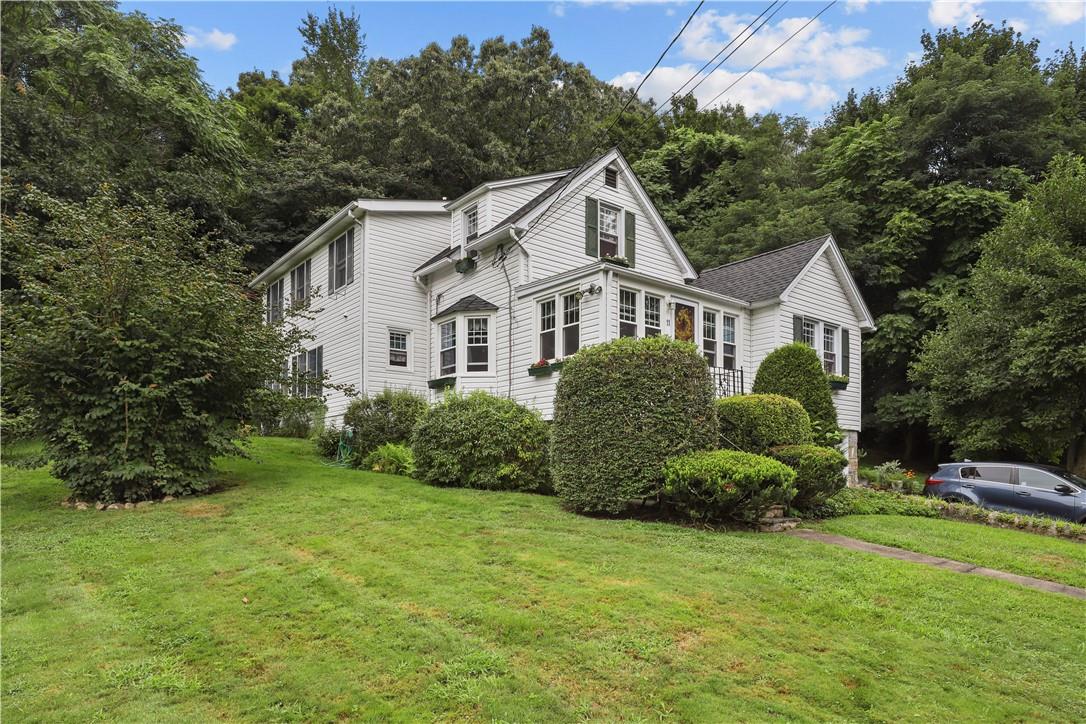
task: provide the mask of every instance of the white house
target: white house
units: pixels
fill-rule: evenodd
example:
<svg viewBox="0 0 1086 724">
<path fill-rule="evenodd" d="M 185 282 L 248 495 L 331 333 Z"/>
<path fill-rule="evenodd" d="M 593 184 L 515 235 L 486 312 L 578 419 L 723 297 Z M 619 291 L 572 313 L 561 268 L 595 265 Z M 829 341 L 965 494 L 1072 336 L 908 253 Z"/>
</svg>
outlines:
<svg viewBox="0 0 1086 724">
<path fill-rule="evenodd" d="M 313 318 L 299 322 L 313 334 L 311 348 L 291 361 L 295 372 L 322 370 L 328 379 L 373 394 L 384 388 L 408 388 L 436 399 L 447 389 L 489 391 L 537 408 L 549 419 L 560 365 L 550 365 L 583 347 L 623 336 L 667 335 L 695 342 L 705 353 L 721 395 L 748 392 L 758 365 L 770 351 L 797 338 L 816 348 L 827 371 L 849 377 L 847 387 L 833 393 L 854 469 L 860 418 L 861 332 L 874 330 L 872 318 L 831 236 L 818 237 L 697 274 L 620 152 L 614 148 L 581 168 L 484 183 L 452 201 L 355 200 L 252 280 L 253 288 L 265 287 L 269 318 L 275 320 L 292 301 L 316 294 Z M 350 400 L 337 390 L 326 390 L 329 420 L 340 418 Z M 321 394 L 321 390 L 301 384 L 298 394 Z"/>
</svg>

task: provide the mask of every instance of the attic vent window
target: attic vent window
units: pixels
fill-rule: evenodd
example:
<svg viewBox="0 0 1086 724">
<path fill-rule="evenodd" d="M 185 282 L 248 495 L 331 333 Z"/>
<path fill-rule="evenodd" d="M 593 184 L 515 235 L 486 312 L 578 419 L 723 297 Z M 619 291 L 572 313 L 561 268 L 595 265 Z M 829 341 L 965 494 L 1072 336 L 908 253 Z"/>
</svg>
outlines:
<svg viewBox="0 0 1086 724">
<path fill-rule="evenodd" d="M 613 168 L 605 168 L 605 185 L 612 188 L 617 188 L 617 170 Z"/>
</svg>

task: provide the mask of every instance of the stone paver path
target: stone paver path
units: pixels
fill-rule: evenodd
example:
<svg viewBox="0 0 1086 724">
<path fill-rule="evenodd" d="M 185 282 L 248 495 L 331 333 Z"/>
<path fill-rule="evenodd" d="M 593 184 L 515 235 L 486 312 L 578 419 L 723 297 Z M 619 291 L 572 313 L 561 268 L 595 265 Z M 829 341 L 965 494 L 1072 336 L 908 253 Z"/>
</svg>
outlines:
<svg viewBox="0 0 1086 724">
<path fill-rule="evenodd" d="M 1019 575 L 944 558 L 927 555 L 911 551 L 868 542 L 843 536 L 806 529 L 796 529 L 785 532 L 789 535 L 895 559 L 924 564 L 943 569 L 957 572 L 984 576 L 1010 582 L 1044 591 L 1059 593 L 1086 600 L 1086 589 L 1036 578 Z"/>
</svg>

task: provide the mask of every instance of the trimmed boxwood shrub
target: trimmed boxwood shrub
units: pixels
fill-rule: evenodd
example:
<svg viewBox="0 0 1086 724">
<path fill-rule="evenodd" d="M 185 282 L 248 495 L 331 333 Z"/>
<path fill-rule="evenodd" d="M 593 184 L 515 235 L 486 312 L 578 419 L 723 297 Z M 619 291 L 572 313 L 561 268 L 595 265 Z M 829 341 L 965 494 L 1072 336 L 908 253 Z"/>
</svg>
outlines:
<svg viewBox="0 0 1086 724">
<path fill-rule="evenodd" d="M 507 399 L 478 391 L 466 396 L 450 392 L 442 402 L 428 409 L 417 425 L 411 439 L 411 447 L 415 455 L 416 478 L 432 485 L 498 490 L 549 491 L 548 454 L 548 428 L 539 413 Z"/>
<path fill-rule="evenodd" d="M 692 518 L 703 520 L 730 519 L 752 521 L 762 517 L 771 505 L 788 505 L 794 494 L 795 471 L 782 463 L 764 456 L 730 450 L 691 453 L 668 461 L 664 469 L 665 483 L 664 492 L 668 500 Z"/>
<path fill-rule="evenodd" d="M 706 363 L 694 345 L 661 337 L 642 339 L 625 338 L 583 349 L 566 362 L 557 385 L 552 436 L 552 471 L 555 489 L 567 508 L 580 512 L 621 513 L 631 500 L 656 498 L 662 490 L 663 466 L 668 457 L 714 447 L 717 437 L 714 393 Z"/>
<path fill-rule="evenodd" d="M 410 391 L 385 389 L 373 397 L 364 396 L 352 402 L 344 415 L 344 425 L 354 430 L 351 444 L 354 454 L 360 459 L 384 443 L 405 443 L 409 440 L 415 426 L 428 407 L 426 399 Z"/>
<path fill-rule="evenodd" d="M 412 476 L 416 468 L 413 452 L 410 448 L 404 445 L 392 443 L 387 443 L 380 446 L 365 456 L 361 463 L 360 467 L 375 472 L 397 475 Z"/>
<path fill-rule="evenodd" d="M 804 344 L 796 342 L 780 347 L 769 354 L 758 368 L 751 392 L 783 395 L 799 401 L 806 411 L 817 434 L 832 437 L 838 435 L 837 417 L 828 380 L 815 350 Z"/>
<path fill-rule="evenodd" d="M 770 453 L 773 458 L 787 465 L 798 473 L 795 483 L 796 495 L 792 502 L 793 506 L 801 510 L 807 510 L 824 502 L 846 486 L 843 470 L 847 464 L 847 458 L 836 448 L 823 447 L 815 445 L 786 445 L 773 448 Z"/>
<path fill-rule="evenodd" d="M 716 404 L 720 434 L 719 448 L 732 449 L 763 455 L 772 448 L 781 445 L 805 444 L 812 442 L 812 432 L 810 418 L 800 403 L 793 399 L 775 394 L 751 394 L 719 399 Z"/>
</svg>

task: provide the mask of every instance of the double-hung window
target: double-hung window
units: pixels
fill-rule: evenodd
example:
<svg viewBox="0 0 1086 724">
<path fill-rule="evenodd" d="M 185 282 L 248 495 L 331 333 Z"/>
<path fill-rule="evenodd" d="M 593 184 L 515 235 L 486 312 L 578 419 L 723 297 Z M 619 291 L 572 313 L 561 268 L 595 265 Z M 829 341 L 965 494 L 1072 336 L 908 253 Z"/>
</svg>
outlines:
<svg viewBox="0 0 1086 724">
<path fill-rule="evenodd" d="M 539 340 L 540 358 L 545 359 L 553 359 L 557 358 L 556 337 L 556 327 L 557 319 L 555 299 L 547 299 L 539 304 L 539 325 L 540 333 Z"/>
<path fill-rule="evenodd" d="M 580 298 L 574 293 L 562 296 L 563 310 L 563 325 L 562 332 L 563 356 L 573 355 L 579 348 Z"/>
<path fill-rule="evenodd" d="M 293 391 L 294 395 L 300 397 L 320 397 L 323 393 L 321 381 L 323 374 L 323 347 L 319 346 L 313 349 L 296 354 L 292 359 Z"/>
<path fill-rule="evenodd" d="M 309 259 L 292 269 L 290 274 L 291 280 L 291 305 L 298 304 L 308 299 L 311 282 L 311 259 Z"/>
<path fill-rule="evenodd" d="M 456 319 L 439 324 L 439 372 L 443 376 L 456 374 L 457 365 L 457 348 Z"/>
<path fill-rule="evenodd" d="M 283 319 L 284 313 L 284 280 L 281 278 L 269 285 L 266 292 L 266 316 L 268 324 L 274 324 Z"/>
<path fill-rule="evenodd" d="M 662 298 L 645 293 L 644 298 L 644 333 L 645 337 L 659 336 L 662 330 L 661 323 Z"/>
<path fill-rule="evenodd" d="M 488 372 L 490 347 L 489 340 L 489 317 L 466 317 L 467 328 L 466 341 L 466 372 Z"/>
<path fill-rule="evenodd" d="M 599 251 L 600 257 L 614 257 L 619 255 L 620 217 L 620 209 L 600 202 L 599 207 Z"/>
<path fill-rule="evenodd" d="M 728 369 L 735 369 L 736 365 L 736 318 L 729 315 L 722 315 L 721 322 L 721 336 L 722 342 L 721 367 Z"/>
<path fill-rule="evenodd" d="M 389 330 L 389 366 L 407 368 L 409 365 L 409 333 L 405 331 Z"/>
<path fill-rule="evenodd" d="M 470 242 L 478 236 L 478 206 L 472 206 L 464 211 L 462 216 L 463 232 L 465 242 Z"/>
<path fill-rule="evenodd" d="M 817 349 L 816 343 L 817 327 L 817 322 L 813 320 L 804 318 L 802 321 L 801 336 L 801 341 L 805 344 L 813 348 Z"/>
<path fill-rule="evenodd" d="M 638 326 L 638 292 L 633 290 L 625 289 L 620 289 L 619 296 L 619 333 L 620 337 L 636 337 Z"/>
<path fill-rule="evenodd" d="M 702 339 L 703 353 L 710 367 L 716 367 L 717 355 L 717 313 L 713 311 L 703 310 Z"/>
<path fill-rule="evenodd" d="M 349 284 L 353 282 L 354 266 L 354 244 L 355 234 L 353 226 L 334 241 L 328 245 L 328 293 L 332 294 Z"/>
<path fill-rule="evenodd" d="M 827 324 L 823 324 L 822 345 L 823 352 L 822 356 L 824 369 L 829 374 L 837 374 L 837 328 Z"/>
</svg>

